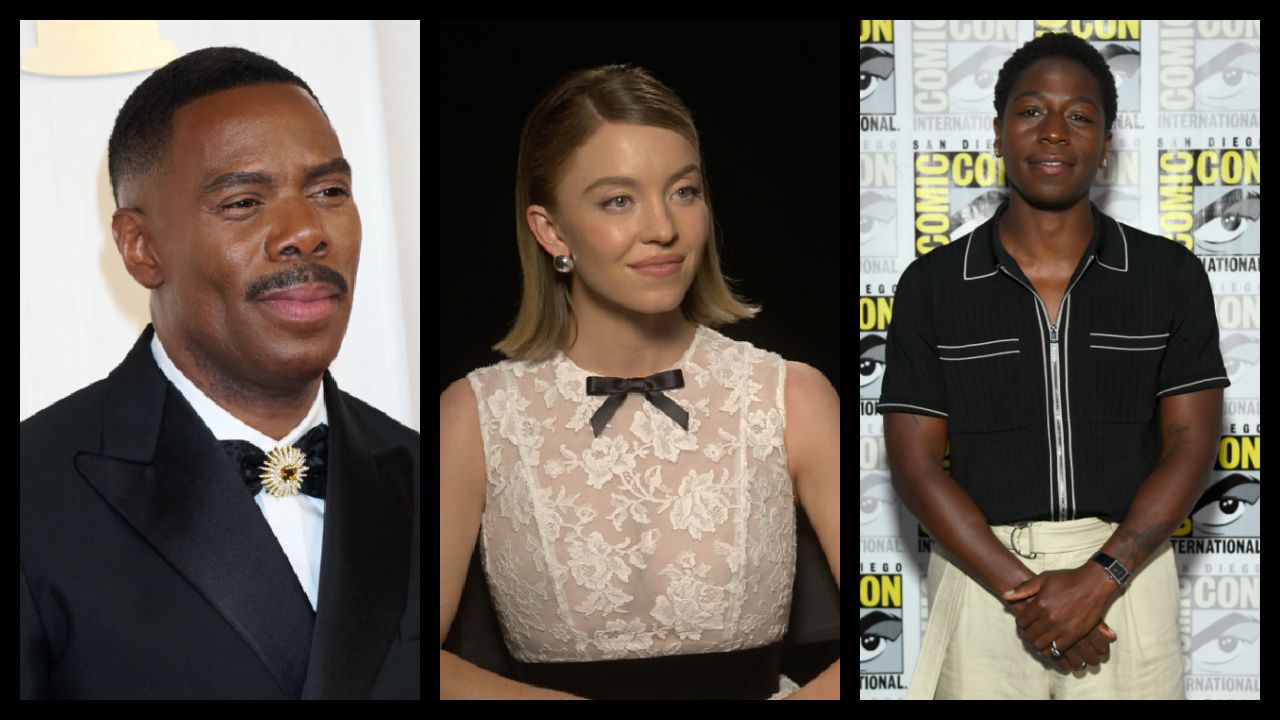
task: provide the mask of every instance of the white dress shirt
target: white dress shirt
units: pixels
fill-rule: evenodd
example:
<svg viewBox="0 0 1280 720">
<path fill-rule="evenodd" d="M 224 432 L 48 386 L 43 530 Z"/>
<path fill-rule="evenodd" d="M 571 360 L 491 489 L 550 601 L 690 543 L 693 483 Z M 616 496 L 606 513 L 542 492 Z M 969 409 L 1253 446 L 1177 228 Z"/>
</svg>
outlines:
<svg viewBox="0 0 1280 720">
<path fill-rule="evenodd" d="M 325 500 L 300 493 L 279 499 L 266 492 L 258 492 L 254 499 L 283 550 L 314 610 L 317 605 L 318 582 L 321 564 Z M 281 445 L 292 444 L 317 425 L 329 423 L 321 385 L 310 410 L 300 423 L 278 442 L 246 424 L 218 405 L 193 384 L 173 363 L 162 346 L 158 334 L 154 334 L 151 347 L 154 358 L 167 379 L 178 389 L 218 440 L 242 440 L 250 442 L 266 453 Z"/>
</svg>

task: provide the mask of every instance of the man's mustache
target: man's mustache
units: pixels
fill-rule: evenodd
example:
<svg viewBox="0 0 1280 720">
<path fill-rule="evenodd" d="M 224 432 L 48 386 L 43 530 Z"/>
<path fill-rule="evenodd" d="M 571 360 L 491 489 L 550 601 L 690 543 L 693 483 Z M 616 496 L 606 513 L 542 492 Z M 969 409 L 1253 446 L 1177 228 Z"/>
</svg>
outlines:
<svg viewBox="0 0 1280 720">
<path fill-rule="evenodd" d="M 341 274 L 328 266 L 314 264 L 310 265 L 296 265 L 253 282 L 246 291 L 245 297 L 248 302 L 267 292 L 309 283 L 326 283 L 335 286 L 344 296 L 348 291 L 349 287 L 347 282 Z"/>
</svg>

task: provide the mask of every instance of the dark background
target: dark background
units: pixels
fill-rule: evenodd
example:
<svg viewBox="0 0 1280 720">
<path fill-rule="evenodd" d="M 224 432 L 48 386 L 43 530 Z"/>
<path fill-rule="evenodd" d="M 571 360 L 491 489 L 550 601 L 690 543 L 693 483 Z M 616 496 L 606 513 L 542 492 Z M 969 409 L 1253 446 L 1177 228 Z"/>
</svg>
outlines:
<svg viewBox="0 0 1280 720">
<path fill-rule="evenodd" d="M 442 23 L 440 27 L 440 233 L 440 391 L 470 371 L 505 359 L 490 348 L 508 332 L 518 309 L 522 283 L 515 237 L 514 183 L 519 135 L 524 119 L 542 94 L 572 70 L 623 63 L 644 67 L 675 92 L 690 109 L 697 128 L 720 233 L 722 268 L 740 297 L 763 308 L 755 319 L 717 328 L 723 335 L 816 367 L 840 390 L 841 242 L 840 22 L 661 22 L 574 22 Z M 813 589 L 797 587 L 788 641 L 811 635 L 807 644 L 788 643 L 782 671 L 802 686 L 840 656 L 839 639 L 822 641 L 799 618 L 838 618 L 838 596 L 807 520 L 801 512 L 797 564 L 805 567 Z M 474 662 L 501 673 L 504 651 L 475 553 L 456 621 L 444 648 L 458 653 L 462 642 L 473 642 Z M 473 631 L 465 639 L 459 629 L 464 624 Z"/>
<path fill-rule="evenodd" d="M 525 118 L 541 95 L 572 70 L 622 62 L 643 67 L 678 94 L 690 109 L 698 130 L 721 237 L 722 267 L 740 296 L 763 309 L 755 319 L 718 328 L 724 335 L 817 367 L 840 390 L 839 344 L 840 216 L 839 23 L 732 22 L 522 22 L 518 23 L 445 23 L 440 30 L 440 391 L 470 371 L 505 359 L 490 348 L 510 330 L 520 301 L 521 277 L 515 238 L 514 182 L 519 134 Z"/>
</svg>

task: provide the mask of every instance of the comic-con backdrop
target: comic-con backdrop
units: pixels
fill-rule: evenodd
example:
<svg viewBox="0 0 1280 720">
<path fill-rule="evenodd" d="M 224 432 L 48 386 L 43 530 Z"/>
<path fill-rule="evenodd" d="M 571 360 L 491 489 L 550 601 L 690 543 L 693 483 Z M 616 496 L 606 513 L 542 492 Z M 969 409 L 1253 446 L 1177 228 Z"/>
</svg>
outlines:
<svg viewBox="0 0 1280 720">
<path fill-rule="evenodd" d="M 1219 453 L 1204 493 L 1173 539 L 1181 579 L 1179 624 L 1188 698 L 1258 698 L 1260 694 L 1260 194 L 1260 22 L 1099 20 L 1013 21 L 867 21 L 859 21 L 860 368 L 860 698 L 904 698 L 928 618 L 924 572 L 933 541 L 895 496 L 888 473 L 881 416 L 875 414 L 884 368 L 886 330 L 892 320 L 896 279 L 912 260 L 962 236 L 992 215 L 1007 194 L 1002 161 L 993 155 L 993 91 L 999 68 L 1020 45 L 1045 32 L 1070 32 L 1092 43 L 1107 60 L 1116 79 L 1119 104 L 1109 167 L 1099 171 L 1090 199 L 1116 219 L 1186 246 L 1202 260 L 1214 291 L 1222 354 L 1229 376 Z"/>
</svg>

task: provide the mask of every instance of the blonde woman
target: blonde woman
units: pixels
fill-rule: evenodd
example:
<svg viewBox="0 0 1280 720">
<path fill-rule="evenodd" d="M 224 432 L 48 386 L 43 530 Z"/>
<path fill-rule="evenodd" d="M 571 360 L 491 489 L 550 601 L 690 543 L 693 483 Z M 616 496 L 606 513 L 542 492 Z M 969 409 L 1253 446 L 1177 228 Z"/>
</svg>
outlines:
<svg viewBox="0 0 1280 720">
<path fill-rule="evenodd" d="M 515 668 L 508 679 L 441 650 L 441 698 L 838 698 L 839 661 L 801 689 L 779 672 L 795 578 L 796 504 L 811 518 L 833 577 L 839 583 L 838 396 L 819 371 L 720 334 L 715 327 L 752 317 L 759 311 L 733 294 L 721 272 L 706 168 L 690 113 L 674 93 L 641 68 L 610 66 L 573 73 L 542 98 L 524 125 L 516 170 L 516 234 L 523 272 L 523 297 L 513 328 L 495 347 L 510 359 L 458 379 L 441 396 L 441 645 L 453 622 L 472 553 L 479 543 L 485 577 Z"/>
</svg>

